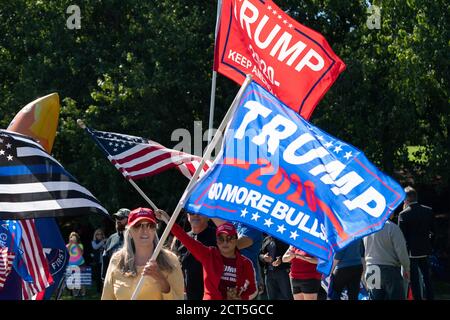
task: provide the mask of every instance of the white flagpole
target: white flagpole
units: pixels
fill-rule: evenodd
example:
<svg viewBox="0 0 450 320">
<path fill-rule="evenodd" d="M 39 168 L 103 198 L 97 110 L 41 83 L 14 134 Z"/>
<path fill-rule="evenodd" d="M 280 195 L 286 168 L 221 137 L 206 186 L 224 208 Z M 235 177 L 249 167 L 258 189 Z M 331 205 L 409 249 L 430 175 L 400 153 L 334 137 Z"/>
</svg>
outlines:
<svg viewBox="0 0 450 320">
<path fill-rule="evenodd" d="M 208 143 L 211 143 L 213 125 L 214 117 L 215 102 L 216 82 L 217 76 L 217 72 L 213 70 L 212 77 L 211 93 L 210 102 L 209 124 L 208 135 Z M 216 50 L 217 41 L 217 37 L 219 26 L 221 11 L 222 4 L 222 0 L 218 0 L 216 18 L 215 34 L 214 51 Z"/>
<path fill-rule="evenodd" d="M 155 261 L 177 218 L 191 189 L 196 182 L 201 171 L 207 159 L 209 159 L 213 150 L 219 141 L 229 121 L 240 101 L 243 93 L 251 81 L 251 75 L 247 75 L 246 79 L 240 89 L 229 109 L 223 119 L 211 142 L 208 146 L 204 154 L 200 163 L 186 188 L 175 209 L 150 259 L 150 261 Z M 144 277 L 141 275 L 135 290 L 130 300 L 136 300 L 137 296 L 142 288 Z"/>
<path fill-rule="evenodd" d="M 125 175 L 126 180 L 130 182 L 130 183 L 146 201 L 149 203 L 153 210 L 159 209 L 157 207 L 143 191 L 132 179 L 128 178 Z M 102 150 L 105 154 L 111 156 L 108 152 L 101 144 L 97 139 L 90 131 L 90 130 L 81 119 L 77 119 L 77 123 L 80 127 L 86 131 L 96 140 L 97 144 Z"/>
</svg>

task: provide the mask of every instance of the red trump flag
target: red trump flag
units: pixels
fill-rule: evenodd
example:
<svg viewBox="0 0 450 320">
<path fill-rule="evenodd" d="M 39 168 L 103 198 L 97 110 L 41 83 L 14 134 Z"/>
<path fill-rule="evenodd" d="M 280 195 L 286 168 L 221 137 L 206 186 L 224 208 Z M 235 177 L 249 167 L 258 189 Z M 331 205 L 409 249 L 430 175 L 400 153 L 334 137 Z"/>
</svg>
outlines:
<svg viewBox="0 0 450 320">
<path fill-rule="evenodd" d="M 344 63 L 333 51 L 323 36 L 293 20 L 271 1 L 257 0 L 223 0 L 219 30 L 215 50 L 215 70 L 240 84 L 245 80 L 246 74 L 253 74 L 253 79 L 303 117 L 309 119 L 315 107 L 340 74 L 346 67 Z"/>
</svg>

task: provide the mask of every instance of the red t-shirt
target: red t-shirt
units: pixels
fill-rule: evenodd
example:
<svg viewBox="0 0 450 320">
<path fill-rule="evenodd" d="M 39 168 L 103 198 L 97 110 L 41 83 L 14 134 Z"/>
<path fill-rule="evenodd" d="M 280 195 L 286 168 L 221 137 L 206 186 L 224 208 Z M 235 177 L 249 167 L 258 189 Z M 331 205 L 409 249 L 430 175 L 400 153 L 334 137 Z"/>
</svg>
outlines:
<svg viewBox="0 0 450 320">
<path fill-rule="evenodd" d="M 232 288 L 236 287 L 236 258 L 226 258 L 222 256 L 223 261 L 224 265 L 224 268 L 219 285 L 219 289 L 222 295 L 222 297 L 225 301 L 227 298 L 227 288 Z"/>
<path fill-rule="evenodd" d="M 290 277 L 294 279 L 302 280 L 313 279 L 321 279 L 321 274 L 316 270 L 317 264 L 311 263 L 306 261 L 299 258 L 295 258 L 291 260 L 291 266 Z M 301 255 L 307 257 L 312 257 L 303 251 L 298 249 L 295 249 L 290 252 L 296 253 L 294 254 Z"/>
</svg>

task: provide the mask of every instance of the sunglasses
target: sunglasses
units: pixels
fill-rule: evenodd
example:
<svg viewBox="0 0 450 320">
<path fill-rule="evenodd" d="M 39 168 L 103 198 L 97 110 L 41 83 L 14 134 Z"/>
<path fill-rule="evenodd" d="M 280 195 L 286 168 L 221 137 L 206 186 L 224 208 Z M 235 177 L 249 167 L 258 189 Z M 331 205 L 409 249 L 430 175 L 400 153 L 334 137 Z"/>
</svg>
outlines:
<svg viewBox="0 0 450 320">
<path fill-rule="evenodd" d="M 228 236 L 222 237 L 220 236 L 216 238 L 218 243 L 222 243 L 226 242 L 228 243 L 232 241 L 237 239 L 237 237 L 235 236 Z"/>
<path fill-rule="evenodd" d="M 136 230 L 141 230 L 141 231 L 145 229 L 146 230 L 151 230 L 156 228 L 156 225 L 152 223 L 139 223 L 135 225 L 132 227 Z"/>
</svg>

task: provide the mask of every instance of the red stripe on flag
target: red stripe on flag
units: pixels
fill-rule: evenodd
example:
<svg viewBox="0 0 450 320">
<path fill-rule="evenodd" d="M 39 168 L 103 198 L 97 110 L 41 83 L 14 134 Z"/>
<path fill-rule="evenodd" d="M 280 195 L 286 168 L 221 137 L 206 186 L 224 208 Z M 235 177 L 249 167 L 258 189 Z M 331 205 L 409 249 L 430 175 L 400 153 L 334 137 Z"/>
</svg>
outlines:
<svg viewBox="0 0 450 320">
<path fill-rule="evenodd" d="M 194 163 L 188 163 L 186 164 L 185 164 L 187 169 L 188 169 L 192 176 L 195 173 L 196 169 L 194 165 L 192 164 Z"/>
<path fill-rule="evenodd" d="M 115 159 L 115 161 L 116 163 L 123 164 L 133 160 L 137 158 L 142 157 L 150 153 L 158 150 L 162 148 L 151 146 L 146 146 L 145 148 L 138 151 L 123 158 L 119 159 Z"/>
<path fill-rule="evenodd" d="M 143 162 L 141 162 L 131 167 L 127 168 L 124 169 L 131 174 L 132 174 L 133 171 L 138 171 L 152 166 L 172 157 L 172 153 L 165 153 Z M 177 166 L 177 164 L 173 162 L 169 163 L 172 167 Z"/>
<path fill-rule="evenodd" d="M 174 167 L 173 163 L 169 163 L 171 164 L 168 164 L 150 172 L 139 174 L 137 174 L 129 173 L 130 178 L 134 180 L 137 180 L 141 178 L 157 174 L 165 171 Z M 178 167 L 177 165 L 176 167 Z"/>
</svg>

